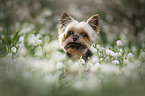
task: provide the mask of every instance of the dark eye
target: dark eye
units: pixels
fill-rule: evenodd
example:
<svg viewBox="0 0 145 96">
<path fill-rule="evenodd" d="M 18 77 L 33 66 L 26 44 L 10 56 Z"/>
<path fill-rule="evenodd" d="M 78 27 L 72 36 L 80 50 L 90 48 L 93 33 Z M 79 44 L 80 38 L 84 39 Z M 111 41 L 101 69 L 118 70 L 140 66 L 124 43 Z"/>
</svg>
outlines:
<svg viewBox="0 0 145 96">
<path fill-rule="evenodd" d="M 74 32 L 73 31 L 69 31 L 68 34 L 69 36 L 74 34 Z"/>
<path fill-rule="evenodd" d="M 84 37 L 87 37 L 87 34 L 86 33 L 82 33 L 80 34 Z"/>
</svg>

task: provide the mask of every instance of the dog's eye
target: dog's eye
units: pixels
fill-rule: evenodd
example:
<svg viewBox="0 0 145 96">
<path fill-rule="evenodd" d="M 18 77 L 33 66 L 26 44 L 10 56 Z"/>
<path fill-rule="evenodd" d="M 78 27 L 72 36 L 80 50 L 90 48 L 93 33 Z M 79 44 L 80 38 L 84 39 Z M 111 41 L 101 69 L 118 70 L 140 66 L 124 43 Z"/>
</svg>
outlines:
<svg viewBox="0 0 145 96">
<path fill-rule="evenodd" d="M 74 32 L 73 31 L 69 31 L 68 34 L 69 36 L 74 34 Z"/>
<path fill-rule="evenodd" d="M 86 33 L 82 33 L 80 34 L 84 37 L 87 37 L 87 34 Z"/>
</svg>

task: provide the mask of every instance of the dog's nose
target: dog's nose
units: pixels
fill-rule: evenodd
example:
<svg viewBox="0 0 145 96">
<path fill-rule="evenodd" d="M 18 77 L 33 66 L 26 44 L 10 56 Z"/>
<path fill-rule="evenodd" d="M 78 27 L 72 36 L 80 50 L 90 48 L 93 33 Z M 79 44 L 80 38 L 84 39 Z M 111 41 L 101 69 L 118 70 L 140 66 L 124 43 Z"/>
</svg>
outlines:
<svg viewBox="0 0 145 96">
<path fill-rule="evenodd" d="M 74 35 L 73 37 L 73 41 L 77 41 L 78 39 L 78 35 Z"/>
<path fill-rule="evenodd" d="M 73 37 L 73 41 L 77 41 L 78 38 L 77 37 Z"/>
</svg>

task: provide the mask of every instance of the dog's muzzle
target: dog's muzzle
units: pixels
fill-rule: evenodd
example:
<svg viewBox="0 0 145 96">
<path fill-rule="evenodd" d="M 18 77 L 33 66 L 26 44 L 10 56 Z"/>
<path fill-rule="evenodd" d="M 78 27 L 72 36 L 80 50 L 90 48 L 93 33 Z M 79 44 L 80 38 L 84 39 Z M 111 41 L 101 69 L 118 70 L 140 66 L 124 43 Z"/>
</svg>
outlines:
<svg viewBox="0 0 145 96">
<path fill-rule="evenodd" d="M 84 45 L 79 43 L 73 42 L 69 42 L 71 43 L 68 43 L 65 47 L 66 50 L 70 48 L 73 49 L 75 48 L 78 49 L 82 50 L 88 48 Z"/>
</svg>

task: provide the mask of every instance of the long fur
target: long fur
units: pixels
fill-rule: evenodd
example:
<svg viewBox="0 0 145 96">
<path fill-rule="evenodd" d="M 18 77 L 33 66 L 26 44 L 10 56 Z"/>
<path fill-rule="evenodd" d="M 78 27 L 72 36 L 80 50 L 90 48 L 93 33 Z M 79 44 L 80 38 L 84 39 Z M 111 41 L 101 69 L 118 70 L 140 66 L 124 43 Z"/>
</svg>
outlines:
<svg viewBox="0 0 145 96">
<path fill-rule="evenodd" d="M 66 13 L 64 12 L 61 17 L 61 26 L 58 31 L 59 35 L 59 43 L 62 49 L 68 54 L 72 57 L 77 58 L 81 56 L 85 57 L 85 58 L 87 57 L 88 59 L 88 56 L 93 56 L 89 54 L 90 55 L 86 56 L 89 52 L 90 53 L 92 52 L 88 51 L 93 42 L 95 41 L 96 37 L 96 36 L 99 32 L 98 28 L 99 24 L 99 18 L 98 14 L 92 16 L 85 22 L 86 21 L 79 22 L 75 20 L 70 16 Z M 75 35 L 78 35 L 79 39 L 78 41 L 77 39 L 77 43 L 79 43 L 86 47 L 86 49 L 80 49 L 84 47 L 81 47 L 76 49 L 76 47 L 74 48 L 68 48 L 66 49 L 67 44 L 71 44 L 69 43 L 73 42 L 73 36 L 69 36 L 68 38 L 68 32 L 69 34 L 70 30 L 74 30 L 73 31 Z M 80 36 L 79 38 L 79 36 L 81 33 L 82 32 L 86 34 L 87 34 L 87 38 L 84 38 Z M 76 46 L 78 45 L 73 45 Z"/>
</svg>

